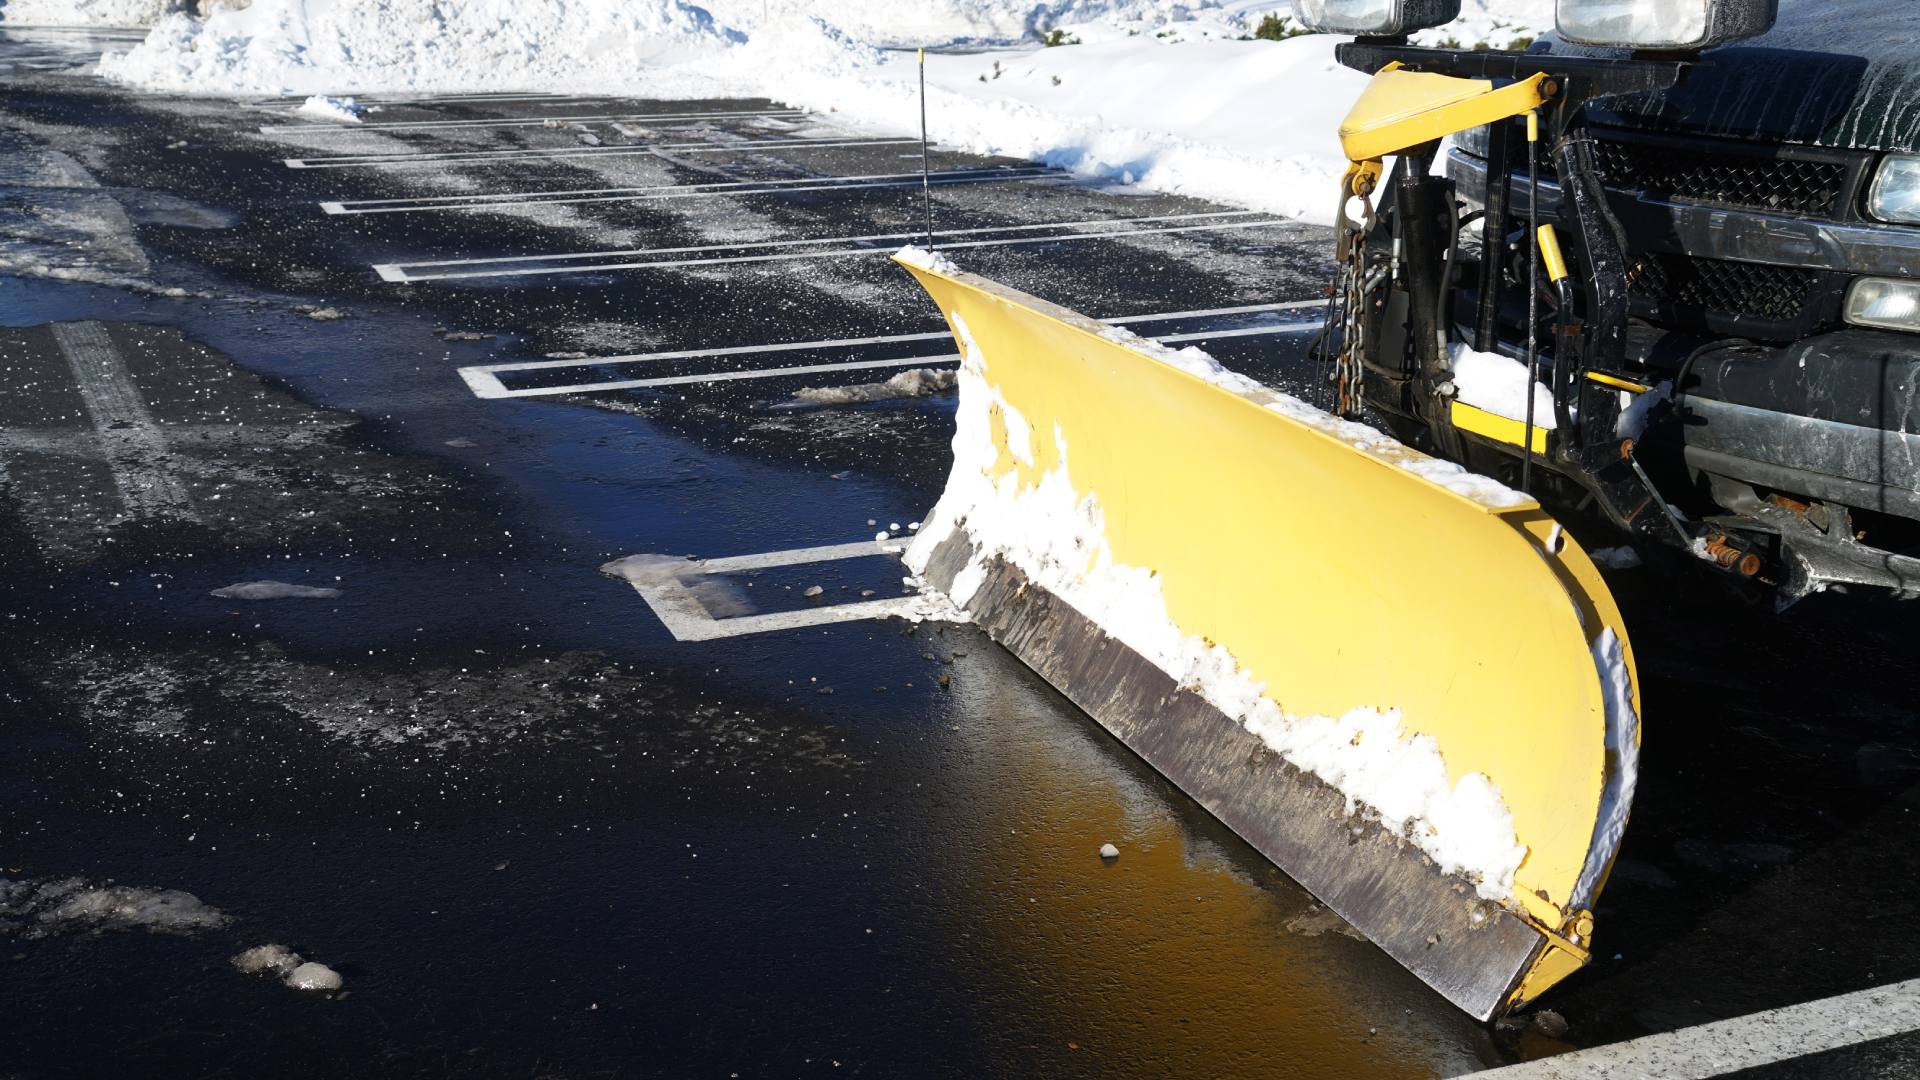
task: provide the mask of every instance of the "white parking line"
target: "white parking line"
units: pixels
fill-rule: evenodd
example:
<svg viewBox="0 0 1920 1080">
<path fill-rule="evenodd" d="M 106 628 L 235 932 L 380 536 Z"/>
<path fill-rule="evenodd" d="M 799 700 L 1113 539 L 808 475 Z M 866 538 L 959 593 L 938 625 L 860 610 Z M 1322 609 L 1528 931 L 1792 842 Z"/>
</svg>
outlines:
<svg viewBox="0 0 1920 1080">
<path fill-rule="evenodd" d="M 383 280 L 396 283 L 488 277 L 530 276 L 632 269 L 680 267 L 855 256 L 886 256 L 894 253 L 887 246 L 799 250 L 829 245 L 920 240 L 926 232 L 912 232 L 653 249 L 626 249 L 533 256 L 492 257 L 395 264 L 375 264 L 373 268 Z M 954 237 L 1064 229 L 1090 229 L 1035 236 L 977 240 L 943 240 L 938 247 L 948 249 L 1047 243 L 1141 235 L 1286 226 L 1295 222 L 1277 218 L 1244 219 L 1258 216 L 1259 211 L 1227 211 L 944 230 L 935 230 L 933 237 Z M 761 254 L 700 255 L 704 252 L 744 252 L 762 250 Z M 1162 222 L 1201 221 L 1205 224 L 1161 226 Z M 487 267 L 473 270 L 440 270 L 444 267 Z M 688 257 L 626 259 L 630 256 L 675 256 Z M 582 263 L 594 259 L 613 259 L 626 261 Z"/>
<path fill-rule="evenodd" d="M 397 105 L 451 103 L 529 102 L 544 105 L 607 102 L 621 99 L 605 96 L 560 95 L 541 93 L 513 92 L 414 96 L 406 97 L 354 94 L 338 94 L 326 96 L 351 96 L 359 104 Z M 254 99 L 248 103 L 260 107 L 284 106 L 296 110 L 307 99 L 307 95 L 284 95 L 277 97 Z"/>
<path fill-rule="evenodd" d="M 319 158 L 284 158 L 284 165 L 293 169 L 410 166 L 420 164 L 484 164 L 546 158 L 591 156 L 599 157 L 647 155 L 662 151 L 674 151 L 686 154 L 721 153 L 756 153 L 777 149 L 845 148 L 918 144 L 918 139 L 777 139 L 744 141 L 735 144 L 697 143 L 602 146 L 575 146 L 485 151 L 364 155 L 341 155 Z"/>
<path fill-rule="evenodd" d="M 829 190 L 851 190 L 917 187 L 924 181 L 921 172 L 842 177 L 816 177 L 763 181 L 737 181 L 687 185 L 671 185 L 395 199 L 329 201 L 318 204 L 329 215 L 378 214 L 444 210 L 483 210 L 496 207 L 636 201 Z M 1073 181 L 1071 174 L 1043 167 L 958 170 L 931 174 L 931 186 L 1003 182 Z"/>
<path fill-rule="evenodd" d="M 1473 1074 L 1489 1080 L 1704 1080 L 1920 1030 L 1920 980 L 1912 980 L 1732 1019 Z"/>
<path fill-rule="evenodd" d="M 744 346 L 667 351 L 643 354 L 624 354 L 578 359 L 513 362 L 478 366 L 482 371 L 520 371 L 599 366 L 672 360 L 847 348 L 878 344 L 894 344 L 952 338 L 949 329 L 918 333 L 778 343 Z M 1128 326 L 1134 324 L 1284 312 L 1325 305 L 1324 299 L 1163 312 L 1102 318 L 1098 321 L 1111 325 Z"/>
<path fill-rule="evenodd" d="M 784 109 L 734 112 L 705 112 L 670 114 L 588 114 L 568 116 L 373 122 L 351 124 L 323 121 L 301 124 L 264 125 L 258 129 L 263 134 L 308 133 L 349 133 L 373 130 L 382 131 L 426 130 L 530 126 L 539 127 L 560 123 L 665 122 L 682 122 L 712 119 L 773 118 L 793 118 L 807 115 L 803 109 Z"/>
<path fill-rule="evenodd" d="M 594 383 L 510 389 L 498 378 L 501 371 L 527 370 L 535 365 L 479 365 L 460 368 L 456 372 L 477 398 L 496 399 L 548 396 L 787 377 L 857 371 L 946 366 L 960 362 L 957 352 L 866 361 L 854 361 L 699 374 L 605 381 Z M 1323 322 L 1316 320 L 1157 336 L 1149 339 L 1162 344 L 1306 333 L 1321 328 Z M 577 367 L 609 363 L 609 360 L 563 362 Z M 1288 307 L 1320 306 L 1325 303 L 1317 299 Z M 951 337 L 946 332 L 912 337 Z M 696 356 L 719 355 L 721 351 L 690 354 Z"/>
<path fill-rule="evenodd" d="M 604 565 L 601 572 L 629 581 L 677 641 L 706 641 L 760 633 L 895 616 L 914 617 L 925 603 L 914 595 L 751 615 L 715 617 L 702 601 L 697 590 L 703 578 L 730 573 L 895 554 L 871 541 L 708 560 L 681 560 L 663 556 L 639 555 Z"/>
</svg>

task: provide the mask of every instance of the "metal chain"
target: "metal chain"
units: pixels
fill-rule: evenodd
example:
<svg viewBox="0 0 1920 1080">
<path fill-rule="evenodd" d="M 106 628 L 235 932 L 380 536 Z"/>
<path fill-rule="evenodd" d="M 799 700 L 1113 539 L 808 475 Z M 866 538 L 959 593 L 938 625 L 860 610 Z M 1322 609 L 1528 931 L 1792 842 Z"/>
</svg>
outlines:
<svg viewBox="0 0 1920 1080">
<path fill-rule="evenodd" d="M 1378 178 L 1378 163 L 1369 169 L 1359 164 L 1349 170 L 1342 183 L 1341 202 L 1336 219 L 1337 235 L 1335 284 L 1330 290 L 1327 322 L 1329 330 L 1337 320 L 1339 327 L 1339 342 L 1329 377 L 1334 389 L 1333 412 L 1346 418 L 1360 413 L 1364 395 L 1364 358 L 1372 344 L 1366 337 L 1369 285 L 1366 272 L 1366 237 L 1377 221 L 1370 197 Z M 1363 209 L 1362 219 L 1356 222 L 1349 214 L 1350 204 L 1357 199 Z"/>
</svg>

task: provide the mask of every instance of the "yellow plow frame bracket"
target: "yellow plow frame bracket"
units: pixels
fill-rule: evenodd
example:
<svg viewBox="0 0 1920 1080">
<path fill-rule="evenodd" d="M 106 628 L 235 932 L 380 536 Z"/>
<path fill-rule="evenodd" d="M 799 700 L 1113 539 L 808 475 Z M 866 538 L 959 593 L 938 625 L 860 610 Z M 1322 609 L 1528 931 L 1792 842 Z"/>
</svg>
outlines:
<svg viewBox="0 0 1920 1080">
<path fill-rule="evenodd" d="M 1396 61 L 1377 72 L 1340 127 L 1339 136 L 1349 161 L 1373 161 L 1459 132 L 1530 112 L 1549 101 L 1554 91 L 1553 82 L 1541 73 L 1497 89 L 1491 81 L 1409 71 Z"/>
</svg>

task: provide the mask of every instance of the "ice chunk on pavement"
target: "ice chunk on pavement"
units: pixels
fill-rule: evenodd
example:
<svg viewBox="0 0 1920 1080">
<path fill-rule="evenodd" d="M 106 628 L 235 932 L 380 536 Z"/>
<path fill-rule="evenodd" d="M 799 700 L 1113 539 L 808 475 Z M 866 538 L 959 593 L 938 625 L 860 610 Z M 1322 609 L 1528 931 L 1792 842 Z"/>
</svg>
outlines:
<svg viewBox="0 0 1920 1080">
<path fill-rule="evenodd" d="M 314 95 L 307 98 L 295 112 L 300 116 L 342 123 L 362 123 L 360 114 L 363 110 L 352 97 L 334 98 L 321 95 Z"/>
<path fill-rule="evenodd" d="M 343 979 L 335 970 L 323 964 L 309 961 L 301 964 L 292 970 L 285 978 L 285 984 L 292 989 L 315 992 L 330 992 L 340 990 L 343 985 Z"/>
<path fill-rule="evenodd" d="M 1110 842 L 1103 844 L 1099 850 L 1099 854 L 1102 859 L 1110 860 L 1117 859 L 1120 854 L 1118 847 Z"/>
<path fill-rule="evenodd" d="M 17 931 L 30 938 L 49 937 L 64 934 L 139 929 L 154 933 L 189 934 L 226 925 L 231 918 L 184 891 L 112 885 L 98 885 L 76 878 L 47 881 L 0 880 L 0 932 Z"/>
<path fill-rule="evenodd" d="M 236 599 L 253 601 L 298 598 L 329 599 L 341 597 L 341 589 L 304 586 L 268 580 L 235 584 L 211 591 L 212 596 L 225 599 Z"/>
<path fill-rule="evenodd" d="M 270 974 L 284 977 L 303 964 L 303 959 L 297 954 L 284 946 L 276 944 L 265 944 L 248 949 L 230 959 L 230 963 L 243 974 L 250 975 Z"/>
<path fill-rule="evenodd" d="M 824 405 L 843 405 L 927 396 L 953 388 L 956 384 L 955 371 L 916 367 L 895 375 L 883 382 L 831 387 L 808 387 L 796 391 L 795 398 L 806 403 Z"/>
</svg>

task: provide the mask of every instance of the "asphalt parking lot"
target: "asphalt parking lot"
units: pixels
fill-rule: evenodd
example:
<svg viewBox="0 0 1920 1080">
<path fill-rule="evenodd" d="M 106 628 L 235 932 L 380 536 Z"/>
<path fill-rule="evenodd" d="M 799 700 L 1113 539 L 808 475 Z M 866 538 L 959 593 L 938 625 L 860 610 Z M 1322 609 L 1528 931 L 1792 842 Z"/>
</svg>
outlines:
<svg viewBox="0 0 1920 1080">
<path fill-rule="evenodd" d="M 931 304 L 886 255 L 927 232 L 920 146 L 758 100 L 646 101 L 504 93 L 382 100 L 360 127 L 303 119 L 292 101 L 132 97 L 73 70 L 99 36 L 0 33 L 0 417 L 0 1015 L 0 1076 L 280 1074 L 301 1066 L 390 1075 L 1093 1075 L 1454 1076 L 1919 977 L 1915 634 L 1907 607 L 1820 596 L 1784 621 L 1713 591 L 1618 577 L 1648 687 L 1646 771 L 1625 853 L 1601 907 L 1597 963 L 1545 1003 L 1556 1015 L 1482 1028 L 1404 973 L 970 627 L 927 619 L 874 533 L 908 531 L 940 492 L 952 428 L 951 345 Z M 1201 345 L 1232 367 L 1311 398 L 1305 348 L 1328 269 L 1328 230 L 1194 199 L 1088 185 L 1043 165 L 931 150 L 933 240 L 969 268 L 1164 341 Z M 1751 1074 L 1894 1077 L 1920 1074 L 1920 1038 L 1900 1035 Z M 338 969 L 345 992 L 316 998 L 234 971 L 229 956 L 271 941 Z M 707 559 L 697 581 L 617 581 L 599 568 L 634 555 Z M 262 580 L 309 595 L 253 601 L 227 587 Z"/>
</svg>

